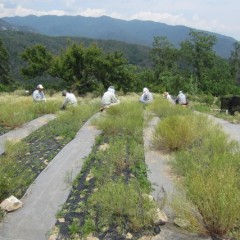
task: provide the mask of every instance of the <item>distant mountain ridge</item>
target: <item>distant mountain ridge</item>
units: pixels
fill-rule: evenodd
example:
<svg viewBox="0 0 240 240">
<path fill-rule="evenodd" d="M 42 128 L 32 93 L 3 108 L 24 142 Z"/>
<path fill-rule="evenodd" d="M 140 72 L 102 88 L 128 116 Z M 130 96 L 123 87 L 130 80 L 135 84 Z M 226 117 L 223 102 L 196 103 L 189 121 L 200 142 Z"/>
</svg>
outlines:
<svg viewBox="0 0 240 240">
<path fill-rule="evenodd" d="M 15 26 L 28 27 L 33 31 L 50 36 L 62 36 L 83 37 L 95 39 L 112 40 L 122 41 L 128 43 L 144 45 L 151 47 L 152 45 L 154 36 L 166 36 L 171 43 L 176 47 L 178 47 L 180 43 L 188 38 L 189 31 L 193 29 L 185 26 L 172 26 L 162 23 L 150 21 L 133 20 L 129 21 L 116 19 L 104 16 L 100 17 L 67 16 L 59 16 L 47 15 L 38 17 L 33 15 L 31 15 L 24 17 L 5 17 L 1 19 L 6 22 Z M 234 38 L 210 32 L 209 33 L 217 37 L 217 43 L 214 49 L 219 56 L 226 58 L 228 58 L 233 49 L 233 45 L 236 41 Z"/>
<path fill-rule="evenodd" d="M 24 26 L 17 26 L 9 23 L 1 19 L 0 20 L 0 31 L 8 30 L 15 31 L 31 32 L 35 32 L 36 31 L 31 28 L 32 27 Z"/>
</svg>

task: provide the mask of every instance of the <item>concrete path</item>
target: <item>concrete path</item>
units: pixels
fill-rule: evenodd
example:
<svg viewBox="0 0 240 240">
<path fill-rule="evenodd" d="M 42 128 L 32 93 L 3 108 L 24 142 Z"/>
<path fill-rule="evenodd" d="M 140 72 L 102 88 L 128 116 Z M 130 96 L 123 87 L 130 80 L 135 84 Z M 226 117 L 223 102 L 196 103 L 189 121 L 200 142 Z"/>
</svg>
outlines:
<svg viewBox="0 0 240 240">
<path fill-rule="evenodd" d="M 145 160 L 149 170 L 148 177 L 152 184 L 154 188 L 152 194 L 155 199 L 163 200 L 166 196 L 168 197 L 176 193 L 176 189 L 174 185 L 174 177 L 171 173 L 171 168 L 169 167 L 168 160 L 166 155 L 163 156 L 160 151 L 155 151 L 152 147 L 152 142 L 155 126 L 159 123 L 160 119 L 157 117 L 153 117 L 148 123 L 144 130 L 144 140 Z M 151 238 L 151 240 L 190 240 L 197 239 L 195 240 L 206 239 L 213 239 L 210 237 L 187 233 L 178 228 L 171 224 L 174 214 L 169 207 L 165 206 L 163 209 L 166 213 L 170 220 L 170 223 L 166 224 L 167 225 L 161 227 L 161 233 Z M 229 137 L 229 139 L 234 140 L 240 142 L 240 124 L 233 124 L 221 119 L 209 115 L 208 117 L 221 126 L 223 130 Z"/>
<path fill-rule="evenodd" d="M 240 124 L 234 124 L 222 119 L 217 118 L 210 115 L 209 114 L 209 118 L 214 120 L 215 122 L 221 126 L 222 126 L 224 132 L 228 135 L 231 140 L 235 140 L 239 142 L 240 142 Z"/>
<path fill-rule="evenodd" d="M 157 124 L 158 124 L 160 120 L 158 117 L 154 117 L 148 122 L 148 126 L 145 128 L 143 133 L 144 137 L 144 145 L 145 157 L 145 161 L 148 166 L 148 168 L 150 171 L 148 174 L 148 178 L 152 184 L 154 189 L 152 193 L 153 197 L 156 199 L 163 201 L 165 197 L 169 196 L 175 193 L 175 188 L 172 179 L 170 171 L 170 168 L 167 162 L 167 159 L 163 157 L 160 151 L 156 151 L 152 146 L 152 143 L 154 131 Z M 165 212 L 166 210 L 168 216 L 172 214 L 170 210 L 166 207 L 164 208 Z"/>
<path fill-rule="evenodd" d="M 148 174 L 148 178 L 152 184 L 154 189 L 152 193 L 153 197 L 157 200 L 164 201 L 165 196 L 169 199 L 172 195 L 177 193 L 174 183 L 174 176 L 171 172 L 171 169 L 168 163 L 168 159 L 166 159 L 166 155 L 161 154 L 161 152 L 153 149 L 152 144 L 153 135 L 155 127 L 159 123 L 160 119 L 157 117 L 153 117 L 148 123 L 143 132 L 144 137 L 144 141 L 145 161 L 147 165 L 149 170 Z M 211 238 L 207 236 L 201 236 L 197 234 L 191 234 L 180 229 L 176 227 L 172 224 L 174 217 L 174 213 L 166 204 L 163 209 L 167 215 L 169 219 L 169 223 L 161 227 L 161 233 L 151 238 L 151 240 L 211 240 Z"/>
<path fill-rule="evenodd" d="M 15 129 L 8 132 L 7 133 L 0 136 L 0 155 L 4 153 L 5 151 L 4 146 L 6 141 L 9 140 L 20 140 L 26 137 L 31 133 L 49 122 L 49 121 L 54 119 L 57 117 L 53 114 L 49 114 L 42 116 L 31 121 L 18 128 Z"/>
<path fill-rule="evenodd" d="M 37 178 L 33 184 L 29 188 L 25 196 L 21 199 L 23 202 L 23 207 L 14 212 L 8 214 L 2 224 L 0 224 L 0 240 L 44 240 L 48 239 L 50 231 L 54 226 L 56 221 L 55 214 L 61 209 L 61 205 L 65 203 L 69 194 L 71 188 L 71 184 L 65 180 L 70 177 L 73 180 L 81 170 L 82 166 L 84 162 L 84 158 L 88 156 L 91 151 L 95 141 L 96 136 L 100 134 L 100 131 L 90 125 L 91 120 L 99 115 L 98 113 L 88 120 L 79 131 L 74 139 L 62 149 L 59 153 L 50 163 L 46 168 Z"/>
</svg>

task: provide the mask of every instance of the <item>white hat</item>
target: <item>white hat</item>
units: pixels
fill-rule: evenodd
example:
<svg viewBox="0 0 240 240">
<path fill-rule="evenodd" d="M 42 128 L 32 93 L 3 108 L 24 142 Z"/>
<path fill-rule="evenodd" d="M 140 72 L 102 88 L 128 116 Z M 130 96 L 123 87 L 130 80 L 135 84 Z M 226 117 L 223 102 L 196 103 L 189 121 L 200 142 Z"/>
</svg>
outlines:
<svg viewBox="0 0 240 240">
<path fill-rule="evenodd" d="M 40 83 L 38 86 L 37 84 L 37 89 L 44 89 L 44 88 Z"/>
<path fill-rule="evenodd" d="M 114 94 L 115 92 L 114 86 L 109 86 L 108 91 Z"/>
<path fill-rule="evenodd" d="M 143 93 L 147 92 L 148 90 L 149 92 L 148 88 L 144 87 L 146 88 L 143 88 Z"/>
</svg>

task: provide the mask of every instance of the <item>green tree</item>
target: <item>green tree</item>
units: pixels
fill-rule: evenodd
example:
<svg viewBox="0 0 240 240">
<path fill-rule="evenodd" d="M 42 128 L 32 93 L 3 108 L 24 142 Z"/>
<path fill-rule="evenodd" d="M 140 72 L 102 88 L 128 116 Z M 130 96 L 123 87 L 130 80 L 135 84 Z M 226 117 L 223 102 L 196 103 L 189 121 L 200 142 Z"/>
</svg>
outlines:
<svg viewBox="0 0 240 240">
<path fill-rule="evenodd" d="M 173 90 L 173 86 L 176 86 L 175 81 L 178 79 L 174 76 L 176 76 L 178 71 L 178 65 L 179 57 L 178 50 L 170 43 L 166 37 L 160 36 L 156 36 L 158 37 L 154 37 L 153 46 L 153 47 L 150 53 L 151 58 L 154 64 L 153 69 L 154 74 L 154 78 L 153 81 L 147 86 L 151 86 L 152 91 L 158 92 L 169 91 L 171 88 L 171 92 Z"/>
<path fill-rule="evenodd" d="M 213 67 L 216 56 L 214 50 L 213 52 L 213 47 L 216 43 L 216 37 L 205 32 L 200 32 L 192 31 L 188 34 L 190 35 L 190 39 L 182 42 L 180 45 L 181 46 L 180 50 L 181 62 L 181 68 L 185 74 L 192 75 L 196 75 L 197 85 L 200 91 L 208 91 L 208 87 L 209 83 L 206 81 L 209 81 L 208 75 L 208 71 Z"/>
<path fill-rule="evenodd" d="M 60 78 L 64 80 L 67 84 L 68 88 L 74 91 L 84 86 L 84 84 L 88 84 L 89 83 L 84 81 L 86 77 L 87 73 L 87 69 L 85 66 L 85 60 L 84 53 L 85 55 L 85 50 L 82 44 L 70 43 L 71 44 L 67 46 L 66 50 L 62 52 L 59 56 L 55 57 L 53 63 L 51 70 L 50 68 L 50 73 L 52 76 Z"/>
<path fill-rule="evenodd" d="M 238 85 L 240 85 L 240 42 L 235 42 L 234 45 L 234 49 L 231 53 L 231 55 L 229 59 L 229 63 L 230 63 L 232 77 L 233 77 Z"/>
<path fill-rule="evenodd" d="M 150 53 L 152 59 L 154 63 L 154 67 L 157 74 L 161 74 L 162 72 L 171 71 L 175 70 L 177 66 L 178 52 L 176 48 L 168 41 L 167 37 L 159 36 L 155 37 L 154 38 L 153 47 Z"/>
<path fill-rule="evenodd" d="M 70 43 L 65 52 L 64 52 L 59 56 L 55 57 L 54 62 L 50 71 L 51 75 L 62 79 L 68 84 L 68 88 L 72 90 L 78 91 L 79 93 L 83 93 L 95 90 L 102 85 L 105 89 L 109 87 L 109 85 L 114 85 L 118 88 L 127 91 L 129 88 L 129 80 L 130 76 L 126 68 L 127 64 L 126 60 L 121 52 L 105 53 L 99 48 L 94 44 L 90 45 L 87 49 L 82 44 Z"/>
<path fill-rule="evenodd" d="M 48 71 L 51 67 L 53 58 L 52 54 L 48 51 L 46 49 L 43 45 L 38 44 L 28 48 L 21 54 L 22 59 L 25 61 L 27 66 L 22 68 L 21 72 L 25 78 L 29 79 L 34 78 L 38 76 L 42 76 L 43 74 L 48 73 Z"/>
<path fill-rule="evenodd" d="M 6 49 L 3 45 L 3 43 L 1 39 L 0 40 L 0 90 L 7 90 L 7 88 L 12 82 L 11 78 L 10 77 L 10 68 L 9 57 L 8 53 Z"/>
<path fill-rule="evenodd" d="M 81 93 L 90 92 L 94 90 L 105 88 L 105 89 L 109 87 L 109 85 L 114 85 L 125 92 L 132 88 L 130 83 L 133 78 L 132 72 L 129 70 L 127 60 L 123 57 L 123 53 L 119 52 L 108 53 L 104 53 L 95 43 L 86 48 L 82 44 L 78 44 L 73 42 L 68 42 L 67 48 L 61 51 L 60 55 L 54 56 L 49 52 L 47 52 L 46 48 L 41 45 L 37 45 L 27 49 L 21 55 L 23 59 L 27 62 L 27 66 L 21 70 L 23 74 L 26 78 L 33 78 L 37 76 L 41 76 L 44 74 L 48 74 L 52 77 L 62 79 L 66 85 L 67 89 Z"/>
<path fill-rule="evenodd" d="M 213 62 L 213 66 L 208 70 L 208 74 L 203 77 L 208 78 L 204 81 L 206 84 L 207 93 L 209 93 L 216 96 L 222 96 L 227 94 L 232 93 L 232 89 L 233 89 L 235 84 L 234 83 L 233 78 L 232 78 L 229 64 L 227 60 L 220 57 L 216 56 Z"/>
</svg>

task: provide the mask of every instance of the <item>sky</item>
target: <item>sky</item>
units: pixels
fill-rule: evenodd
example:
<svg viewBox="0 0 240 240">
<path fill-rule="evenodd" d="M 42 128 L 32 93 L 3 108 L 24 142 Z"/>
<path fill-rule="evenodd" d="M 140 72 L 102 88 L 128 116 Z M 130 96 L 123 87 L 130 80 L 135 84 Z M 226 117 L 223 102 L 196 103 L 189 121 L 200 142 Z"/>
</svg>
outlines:
<svg viewBox="0 0 240 240">
<path fill-rule="evenodd" d="M 41 16 L 42 15 L 69 15 L 73 16 L 77 15 L 94 17 L 107 16 L 114 18 L 126 20 L 131 20 L 135 19 L 142 20 L 147 20 L 164 23 L 171 25 L 182 25 L 200 30 L 204 30 L 229 36 L 234 38 L 240 42 L 240 0 L 0 0 L 0 17 L 22 16 L 33 15 Z"/>
</svg>

